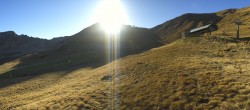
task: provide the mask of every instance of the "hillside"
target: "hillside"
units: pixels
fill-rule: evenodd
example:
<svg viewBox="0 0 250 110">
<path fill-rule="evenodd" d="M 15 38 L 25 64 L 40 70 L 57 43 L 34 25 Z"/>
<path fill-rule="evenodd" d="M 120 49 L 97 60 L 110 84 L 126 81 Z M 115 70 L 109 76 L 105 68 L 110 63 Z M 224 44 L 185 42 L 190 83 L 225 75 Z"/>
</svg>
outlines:
<svg viewBox="0 0 250 110">
<path fill-rule="evenodd" d="M 95 24 L 91 26 L 68 38 L 66 43 L 60 47 L 52 51 L 61 52 L 65 53 L 64 54 L 81 51 L 87 52 L 94 51 L 103 51 L 108 48 L 109 43 L 108 45 L 107 43 L 113 38 L 109 39 L 110 35 L 107 35 L 103 29 L 102 30 L 100 24 Z M 129 54 L 131 54 L 150 49 L 159 46 L 161 46 L 160 38 L 158 36 L 148 29 L 144 28 L 137 27 L 133 27 L 128 25 L 123 25 L 122 27 L 119 35 L 115 35 L 114 39 L 119 40 L 120 50 L 120 52 L 123 52 L 121 56 Z M 118 36 L 118 39 L 116 39 L 116 36 Z"/>
<path fill-rule="evenodd" d="M 55 38 L 51 40 L 36 38 L 25 35 L 18 35 L 13 31 L 8 31 L 4 32 L 1 32 L 0 35 L 0 64 L 1 64 L 14 59 L 22 56 L 28 54 L 44 51 L 55 46 L 59 45 L 59 43 L 64 39 L 60 38 Z"/>
<path fill-rule="evenodd" d="M 66 37 L 59 43 L 46 50 L 32 54 L 26 55 L 17 59 L 12 62 L 14 62 L 9 71 L 6 70 L 0 71 L 0 79 L 6 78 L 15 77 L 19 77 L 34 76 L 45 73 L 49 72 L 60 71 L 66 71 L 73 68 L 90 67 L 97 67 L 105 64 L 110 62 L 109 54 L 113 47 L 110 47 L 110 42 L 112 42 L 112 39 L 119 40 L 119 44 L 115 44 L 120 47 L 116 51 L 118 54 L 117 58 L 120 58 L 129 55 L 140 53 L 149 49 L 161 46 L 160 38 L 150 30 L 145 28 L 133 27 L 126 25 L 123 26 L 119 35 L 116 35 L 118 39 L 110 37 L 100 28 L 99 24 L 95 24 L 87 28 L 74 35 Z M 0 84 L 0 87 L 6 85 L 5 84 Z M 2 69 L 4 66 L 2 64 Z"/>
<path fill-rule="evenodd" d="M 216 35 L 230 37 L 236 36 L 236 27 L 234 23 L 235 20 L 238 19 L 242 21 L 244 25 L 241 26 L 241 37 L 248 37 L 250 34 L 250 30 L 249 26 L 250 20 L 249 15 L 250 11 L 250 7 L 245 7 L 247 8 L 237 9 L 229 9 L 221 11 L 214 13 L 204 13 L 198 14 L 190 13 L 182 15 L 171 20 L 165 22 L 159 25 L 154 27 L 151 29 L 161 37 L 165 43 L 169 43 L 181 38 L 181 33 L 187 30 L 212 23 L 218 25 L 219 29 L 211 34 Z"/>
<path fill-rule="evenodd" d="M 209 39 L 201 38 L 186 38 L 158 48 L 156 48 L 140 54 L 125 57 L 100 67 L 94 68 L 83 68 L 71 71 L 54 72 L 31 78 L 27 81 L 0 89 L 0 109 L 21 109 L 25 108 L 32 109 L 95 109 L 110 109 L 112 96 L 111 91 L 112 84 L 110 78 L 112 78 L 112 71 L 116 71 L 115 80 L 116 107 L 122 109 L 185 109 L 249 109 L 250 102 L 249 98 L 250 88 L 249 83 L 250 71 L 249 67 L 250 61 L 249 53 L 250 45 L 249 41 L 236 41 L 228 39 L 223 39 L 213 38 Z M 20 78 L 15 78 L 11 80 L 20 80 Z M 113 68 L 115 70 L 109 70 Z"/>
<path fill-rule="evenodd" d="M 126 25 L 122 26 L 120 34 L 113 35 L 107 34 L 101 29 L 99 24 L 94 24 L 71 36 L 64 37 L 48 40 L 38 40 L 39 47 L 34 47 L 34 38 L 23 38 L 32 39 L 29 43 L 22 39 L 18 45 L 10 46 L 5 50 L 25 50 L 26 54 L 4 63 L 0 64 L 0 110 L 23 109 L 60 110 L 64 109 L 69 110 L 89 109 L 94 110 L 120 109 L 137 110 L 209 110 L 213 109 L 218 110 L 231 110 L 250 109 L 250 42 L 249 25 L 243 25 L 240 39 L 235 39 L 234 24 L 231 22 L 238 17 L 246 24 L 249 20 L 249 15 L 250 7 L 239 9 L 230 9 L 214 13 L 200 14 L 185 14 L 150 29 Z M 207 24 L 214 23 L 218 25 L 219 29 L 211 34 L 212 36 L 181 38 L 181 34 L 184 30 Z M 20 39 L 12 31 L 11 36 L 16 36 L 3 38 Z M 28 46 L 22 47 L 17 46 L 27 43 Z M 110 43 L 116 40 L 120 42 L 115 44 Z M 13 39 L 5 42 L 15 42 Z M 112 47 L 116 44 L 117 48 Z"/>
<path fill-rule="evenodd" d="M 217 12 L 217 15 L 221 16 L 224 18 L 218 23 L 217 23 L 219 30 L 213 33 L 216 35 L 222 35 L 226 37 L 231 36 L 236 36 L 236 27 L 234 23 L 235 20 L 237 19 L 241 20 L 244 25 L 241 25 L 240 27 L 240 31 L 241 37 L 249 37 L 250 33 L 250 7 L 246 7 L 246 8 L 230 10 L 229 11 L 225 10 L 223 11 Z"/>
</svg>

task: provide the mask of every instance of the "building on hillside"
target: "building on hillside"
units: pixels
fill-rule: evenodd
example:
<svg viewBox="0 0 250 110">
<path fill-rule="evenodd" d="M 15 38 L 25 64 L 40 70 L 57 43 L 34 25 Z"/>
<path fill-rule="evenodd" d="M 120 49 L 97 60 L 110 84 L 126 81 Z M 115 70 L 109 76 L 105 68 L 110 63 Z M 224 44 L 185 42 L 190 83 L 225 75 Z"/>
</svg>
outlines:
<svg viewBox="0 0 250 110">
<path fill-rule="evenodd" d="M 211 32 L 216 31 L 218 29 L 217 25 L 213 24 L 210 24 L 196 28 L 194 28 L 190 30 L 188 30 L 183 33 L 182 32 L 182 36 L 189 37 L 198 37 L 206 33 L 209 33 L 211 36 Z"/>
</svg>

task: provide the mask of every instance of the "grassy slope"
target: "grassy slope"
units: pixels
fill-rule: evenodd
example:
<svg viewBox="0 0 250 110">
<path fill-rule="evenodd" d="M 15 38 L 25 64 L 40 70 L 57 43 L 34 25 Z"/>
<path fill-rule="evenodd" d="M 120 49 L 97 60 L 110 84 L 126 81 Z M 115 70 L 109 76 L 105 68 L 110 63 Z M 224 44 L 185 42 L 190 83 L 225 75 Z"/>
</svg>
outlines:
<svg viewBox="0 0 250 110">
<path fill-rule="evenodd" d="M 46 51 L 31 54 L 21 57 L 17 63 L 12 67 L 17 69 L 13 69 L 7 72 L 1 70 L 3 66 L 0 66 L 0 78 L 9 78 L 11 73 L 13 77 L 22 77 L 26 76 L 42 74 L 47 72 L 58 71 L 63 71 L 73 67 L 85 66 L 92 67 L 97 67 L 101 65 L 105 64 L 110 60 L 106 56 L 110 53 L 108 52 L 111 40 L 109 39 L 108 34 L 106 34 L 100 29 L 99 24 L 95 24 L 91 26 L 72 36 L 63 39 L 66 39 L 62 45 L 61 43 L 58 47 L 54 47 Z M 128 25 L 124 25 L 121 30 L 119 38 L 114 40 L 120 40 L 120 54 L 122 58 L 127 55 L 136 54 L 152 48 L 161 46 L 162 44 L 159 37 L 149 29 L 136 27 L 132 27 Z"/>
<path fill-rule="evenodd" d="M 217 24 L 218 26 L 218 30 L 213 34 L 222 35 L 220 34 L 225 34 L 225 36 L 236 36 L 236 25 L 234 23 L 235 20 L 237 19 L 241 20 L 243 24 L 246 24 L 240 26 L 240 31 L 241 37 L 249 37 L 250 33 L 250 7 L 245 7 L 247 8 L 238 9 L 234 11 L 230 11 L 226 10 L 215 13 L 219 16 L 221 16 L 224 18 Z"/>
<path fill-rule="evenodd" d="M 182 34 L 180 34 L 186 30 L 188 30 L 205 25 L 212 23 L 218 25 L 218 30 L 212 33 L 213 35 L 217 35 L 221 36 L 222 35 L 226 37 L 235 37 L 236 35 L 236 26 L 234 23 L 235 20 L 238 19 L 242 21 L 245 25 L 241 25 L 240 28 L 240 33 L 241 37 L 248 37 L 250 34 L 250 7 L 245 7 L 247 8 L 235 9 L 230 9 L 221 11 L 214 13 L 193 14 L 186 14 L 182 15 L 155 27 L 151 29 L 160 36 L 166 44 L 167 43 L 172 42 L 177 40 L 181 38 Z"/>
<path fill-rule="evenodd" d="M 200 109 L 209 109 L 213 108 L 220 109 L 250 109 L 250 59 L 249 53 L 250 49 L 250 43 L 247 41 L 242 41 L 238 43 L 213 39 L 197 38 L 185 38 L 161 47 L 150 50 L 141 54 L 128 56 L 114 62 L 117 73 L 115 81 L 115 89 L 118 108 L 125 109 L 189 109 L 193 108 Z M 62 72 L 50 73 L 35 77 L 24 82 L 0 89 L 0 109 L 20 108 L 59 109 L 77 109 L 81 108 L 92 109 L 102 109 L 111 107 L 111 89 L 112 85 L 110 80 L 105 80 L 105 76 L 111 75 L 112 71 L 112 63 L 96 68 L 84 68 L 69 72 Z"/>
</svg>

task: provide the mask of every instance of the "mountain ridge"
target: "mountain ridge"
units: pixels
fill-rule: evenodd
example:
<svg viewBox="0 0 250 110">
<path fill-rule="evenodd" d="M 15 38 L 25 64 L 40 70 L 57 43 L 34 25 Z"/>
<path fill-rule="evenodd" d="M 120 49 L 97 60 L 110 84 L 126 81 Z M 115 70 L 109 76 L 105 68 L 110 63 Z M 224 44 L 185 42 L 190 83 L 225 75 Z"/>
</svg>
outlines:
<svg viewBox="0 0 250 110">
<path fill-rule="evenodd" d="M 181 38 L 181 33 L 196 27 L 198 27 L 209 24 L 214 24 L 218 25 L 218 30 L 214 32 L 213 31 L 213 35 L 218 36 L 226 36 L 224 35 L 231 36 L 236 35 L 236 30 L 234 22 L 234 20 L 238 19 L 245 23 L 249 23 L 250 23 L 250 20 L 248 16 L 250 12 L 250 7 L 244 7 L 246 8 L 241 8 L 239 9 L 233 8 L 220 11 L 212 13 L 187 13 L 167 21 L 163 23 L 152 28 L 150 29 L 159 35 L 165 43 L 170 43 L 177 40 Z M 243 25 L 241 26 L 243 38 L 250 34 L 250 30 L 249 29 L 248 24 L 247 25 Z"/>
<path fill-rule="evenodd" d="M 0 63 L 3 63 L 14 59 L 25 55 L 44 51 L 50 48 L 57 47 L 55 46 L 60 45 L 60 42 L 62 42 L 64 38 L 55 38 L 50 40 L 38 38 L 30 37 L 31 36 L 20 34 L 22 35 L 18 35 L 13 31 L 8 31 L 4 32 L 1 32 L 0 35 Z"/>
<path fill-rule="evenodd" d="M 189 30 L 193 28 L 212 23 L 213 24 L 217 24 L 219 29 L 212 34 L 217 35 L 231 36 L 235 35 L 235 30 L 233 22 L 236 18 L 243 20 L 245 22 L 250 23 L 249 17 L 248 19 L 247 16 L 250 12 L 250 7 L 246 7 L 241 9 L 237 9 L 233 8 L 220 11 L 213 13 L 187 13 L 176 17 L 163 23 L 149 29 L 160 37 L 160 41 L 165 44 L 173 42 L 181 38 L 182 32 Z M 94 33 L 97 31 L 102 31 L 100 24 L 97 23 L 85 28 L 77 33 L 70 36 L 59 37 L 49 40 L 37 38 L 31 38 L 26 35 L 18 35 L 13 31 L 7 31 L 7 34 L 4 34 L 4 32 L 0 33 L 0 52 L 2 54 L 0 58 L 0 62 L 5 62 L 17 57 L 19 57 L 26 54 L 31 53 L 39 52 L 47 50 L 51 50 L 50 47 L 55 49 L 61 47 L 71 40 L 69 39 L 78 39 L 72 37 L 77 36 L 84 36 L 88 34 Z M 240 27 L 242 27 L 244 31 L 240 32 L 245 36 L 250 34 L 249 28 L 246 24 Z M 22 40 L 18 43 L 14 41 L 22 38 L 33 39 L 26 42 Z M 2 55 L 5 53 L 14 57 L 6 58 L 6 55 Z M 16 36 L 11 39 L 3 36 Z M 18 53 L 23 53 L 21 54 L 15 55 Z"/>
<path fill-rule="evenodd" d="M 168 21 L 153 29 L 149 29 L 127 26 L 121 33 L 121 42 L 125 55 L 117 59 L 111 60 L 113 48 L 110 48 L 110 41 L 115 40 L 105 36 L 103 31 L 89 27 L 85 31 L 81 31 L 73 36 L 69 36 L 58 45 L 46 51 L 30 54 L 24 56 L 8 62 L 0 66 L 0 109 L 49 109 L 53 110 L 58 109 L 71 109 L 75 110 L 82 109 L 122 109 L 148 110 L 146 109 L 159 110 L 201 110 L 205 109 L 226 110 L 250 109 L 250 84 L 249 80 L 250 76 L 250 36 L 247 24 L 241 27 L 243 31 L 240 39 L 235 39 L 235 26 L 233 22 L 237 16 L 246 23 L 249 20 L 248 15 L 250 7 L 244 9 L 220 11 L 220 12 L 204 15 L 200 18 L 198 15 L 188 14 L 178 17 L 170 22 Z M 211 34 L 212 36 L 180 38 L 180 33 L 184 30 L 213 22 L 218 24 L 219 29 Z M 107 43 L 102 42 L 107 41 Z"/>
<path fill-rule="evenodd" d="M 13 77 L 18 77 L 31 76 L 41 74 L 45 72 L 58 71 L 63 71 L 71 68 L 80 67 L 98 67 L 107 63 L 113 60 L 121 58 L 128 55 L 137 54 L 148 50 L 157 47 L 164 45 L 160 42 L 160 38 L 154 33 L 150 30 L 145 28 L 134 27 L 127 25 L 122 26 L 119 34 L 112 36 L 108 34 L 101 28 L 99 24 L 94 24 L 73 35 L 57 39 L 56 38 L 57 42 L 51 46 L 47 44 L 48 48 L 45 50 L 38 52 L 29 53 L 18 58 L 14 57 L 20 60 L 19 64 L 14 67 L 19 68 L 29 67 L 35 64 L 44 65 L 40 68 L 35 69 L 32 73 L 26 74 L 21 74 L 24 73 L 19 70 L 15 69 L 4 74 L 0 74 L 0 78 L 4 78 L 9 77 L 9 74 L 12 74 Z M 115 59 L 107 56 L 114 53 L 111 53 L 115 47 L 116 48 L 115 53 L 116 51 L 117 55 Z M 48 43 L 53 42 L 53 38 L 52 40 L 48 40 Z M 118 42 L 114 42 L 115 40 L 119 40 Z"/>
</svg>

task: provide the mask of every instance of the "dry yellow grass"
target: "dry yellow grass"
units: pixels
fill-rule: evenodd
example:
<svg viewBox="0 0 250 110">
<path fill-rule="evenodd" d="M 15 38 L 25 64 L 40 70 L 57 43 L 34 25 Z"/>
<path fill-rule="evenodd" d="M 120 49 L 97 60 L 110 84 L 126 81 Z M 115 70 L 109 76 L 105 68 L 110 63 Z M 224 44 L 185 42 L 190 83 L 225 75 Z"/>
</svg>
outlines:
<svg viewBox="0 0 250 110">
<path fill-rule="evenodd" d="M 214 33 L 218 35 L 223 34 L 226 36 L 236 36 L 236 25 L 234 23 L 235 20 L 237 19 L 241 20 L 244 25 L 241 25 L 240 27 L 240 31 L 241 37 L 249 37 L 250 33 L 250 7 L 246 7 L 246 8 L 239 9 L 234 11 L 231 11 L 231 14 L 228 10 L 226 11 L 222 11 L 215 13 L 219 16 L 223 17 L 223 19 L 217 24 L 218 26 L 218 30 L 215 32 Z"/>
<path fill-rule="evenodd" d="M 0 74 L 4 73 L 8 71 L 13 68 L 21 62 L 19 60 L 15 60 L 10 62 L 9 62 L 2 65 L 0 65 Z"/>
<path fill-rule="evenodd" d="M 189 30 L 198 27 L 206 25 L 212 23 L 212 24 L 216 24 L 218 26 L 218 30 L 211 34 L 219 36 L 223 35 L 223 37 L 232 37 L 236 38 L 236 30 L 237 28 L 234 22 L 236 19 L 241 20 L 244 25 L 240 25 L 240 36 L 241 38 L 248 37 L 250 36 L 250 7 L 245 7 L 247 8 L 235 9 L 230 9 L 217 12 L 213 13 L 194 14 L 185 14 L 175 18 L 169 21 L 167 21 L 151 29 L 152 30 L 156 33 L 162 38 L 163 42 L 168 43 L 175 41 L 181 38 L 182 36 L 182 32 L 185 32 L 185 30 Z"/>
<path fill-rule="evenodd" d="M 63 72 L 50 73 L 35 77 L 20 83 L 0 89 L 0 109 L 86 109 L 111 109 L 111 103 L 112 99 L 111 88 L 112 64 L 116 64 L 115 87 L 115 107 L 119 109 L 137 110 L 146 109 L 168 109 L 172 110 L 181 109 L 216 109 L 220 110 L 229 109 L 250 109 L 250 41 L 242 41 L 235 43 L 230 41 L 212 38 L 207 39 L 203 38 L 185 38 L 164 46 L 150 50 L 140 54 L 128 56 L 98 68 L 84 68 L 73 71 L 67 73 Z"/>
</svg>

